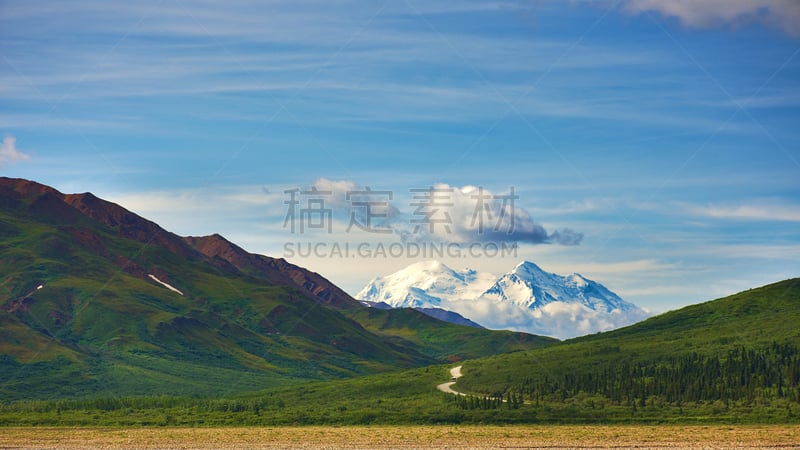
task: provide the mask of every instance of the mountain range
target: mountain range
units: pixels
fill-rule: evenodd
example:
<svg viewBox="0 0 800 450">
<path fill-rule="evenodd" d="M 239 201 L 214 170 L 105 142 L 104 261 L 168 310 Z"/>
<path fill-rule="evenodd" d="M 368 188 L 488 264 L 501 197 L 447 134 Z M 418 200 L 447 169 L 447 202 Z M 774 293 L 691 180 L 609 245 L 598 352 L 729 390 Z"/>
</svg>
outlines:
<svg viewBox="0 0 800 450">
<path fill-rule="evenodd" d="M 221 236 L 182 237 L 163 229 L 157 224 L 90 193 L 68 194 L 29 180 L 0 178 L 0 374 L 0 399 L 37 398 L 90 395 L 187 395 L 232 394 L 307 380 L 324 380 L 421 366 L 552 344 L 556 340 L 523 333 L 501 332 L 446 323 L 411 309 L 387 310 L 366 307 L 320 275 L 277 258 L 249 253 Z"/>
<path fill-rule="evenodd" d="M 455 270 L 438 261 L 421 261 L 387 276 L 375 278 L 354 296 L 361 301 L 388 305 L 395 308 L 431 308 L 450 311 L 491 329 L 509 329 L 562 338 L 568 338 L 611 329 L 637 322 L 649 315 L 646 311 L 624 300 L 601 284 L 575 273 L 567 276 L 548 273 L 532 262 L 523 261 L 506 274 L 498 276 L 469 269 Z"/>
<path fill-rule="evenodd" d="M 230 425 L 410 423 L 684 423 L 797 422 L 797 405 L 800 400 L 800 279 L 787 280 L 663 314 L 618 329 L 562 341 L 519 332 L 495 331 L 446 323 L 417 311 L 438 298 L 437 315 L 450 303 L 493 302 L 514 311 L 544 310 L 571 297 L 573 306 L 605 314 L 632 308 L 597 283 L 578 275 L 558 276 L 525 261 L 500 278 L 469 270 L 455 271 L 437 262 L 424 262 L 404 272 L 404 281 L 424 279 L 415 289 L 400 290 L 402 276 L 374 284 L 414 308 L 365 306 L 321 276 L 280 259 L 249 253 L 220 236 L 180 237 L 121 207 L 88 194 L 65 194 L 31 181 L 0 178 L 0 423 L 8 425 L 176 425 L 189 426 Z M 462 369 L 455 388 L 469 396 L 443 396 L 434 389 L 455 365 Z M 478 292 L 480 301 L 458 299 Z"/>
</svg>

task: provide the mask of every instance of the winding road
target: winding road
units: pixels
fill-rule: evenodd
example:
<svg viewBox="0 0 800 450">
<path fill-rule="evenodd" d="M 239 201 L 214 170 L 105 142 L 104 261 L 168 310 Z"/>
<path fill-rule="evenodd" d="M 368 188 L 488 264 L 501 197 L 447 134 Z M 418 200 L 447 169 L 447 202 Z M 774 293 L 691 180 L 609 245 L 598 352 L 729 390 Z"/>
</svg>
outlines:
<svg viewBox="0 0 800 450">
<path fill-rule="evenodd" d="M 437 389 L 443 392 L 455 395 L 460 395 L 465 396 L 466 394 L 456 391 L 451 388 L 457 381 L 450 381 L 448 382 L 437 385 Z M 456 379 L 462 376 L 461 370 L 462 366 L 458 366 L 450 369 L 451 377 Z"/>
</svg>

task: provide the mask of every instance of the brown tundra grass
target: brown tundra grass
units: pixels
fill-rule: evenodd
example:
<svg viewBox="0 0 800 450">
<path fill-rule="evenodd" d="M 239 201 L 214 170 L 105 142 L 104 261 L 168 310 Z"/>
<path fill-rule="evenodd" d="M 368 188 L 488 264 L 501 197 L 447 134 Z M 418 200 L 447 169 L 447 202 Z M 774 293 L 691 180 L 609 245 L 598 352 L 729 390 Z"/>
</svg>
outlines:
<svg viewBox="0 0 800 450">
<path fill-rule="evenodd" d="M 454 449 L 503 448 L 714 448 L 800 448 L 800 425 L 750 426 L 555 426 L 429 426 L 257 427 L 235 428 L 56 428 L 20 427 L 0 428 L 0 448 L 47 449 L 124 449 L 128 448 L 145 449 L 276 449 L 281 448 L 316 449 L 357 448 L 370 449 L 393 448 Z"/>
</svg>

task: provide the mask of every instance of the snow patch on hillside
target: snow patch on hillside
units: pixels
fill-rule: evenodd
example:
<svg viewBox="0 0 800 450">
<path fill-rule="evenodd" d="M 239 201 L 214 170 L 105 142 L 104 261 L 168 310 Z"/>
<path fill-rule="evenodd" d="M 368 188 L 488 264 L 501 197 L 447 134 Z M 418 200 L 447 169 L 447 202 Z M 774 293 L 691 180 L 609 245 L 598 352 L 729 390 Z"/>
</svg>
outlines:
<svg viewBox="0 0 800 450">
<path fill-rule="evenodd" d="M 162 281 L 152 274 L 148 274 L 148 278 L 149 277 L 156 282 L 160 284 L 166 288 L 183 296 L 184 295 L 181 291 L 167 283 Z"/>
</svg>

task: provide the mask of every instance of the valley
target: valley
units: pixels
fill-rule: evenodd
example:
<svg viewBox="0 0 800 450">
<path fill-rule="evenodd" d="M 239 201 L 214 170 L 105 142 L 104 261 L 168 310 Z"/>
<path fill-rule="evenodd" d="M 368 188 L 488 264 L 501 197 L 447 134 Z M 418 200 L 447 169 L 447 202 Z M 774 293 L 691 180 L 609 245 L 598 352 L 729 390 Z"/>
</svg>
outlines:
<svg viewBox="0 0 800 450">
<path fill-rule="evenodd" d="M 323 277 L 282 260 L 249 253 L 219 235 L 182 238 L 119 206 L 88 194 L 65 194 L 31 181 L 0 178 L 0 231 L 2 308 L 0 312 L 0 368 L 5 375 L 0 387 L 0 395 L 4 400 L 105 395 L 201 395 L 210 391 L 231 395 L 305 381 L 344 378 L 488 355 L 502 348 L 506 351 L 546 345 L 556 340 L 526 334 L 452 325 L 412 310 L 381 311 L 365 307 Z M 238 383 L 225 383 L 233 377 Z"/>
<path fill-rule="evenodd" d="M 219 235 L 183 238 L 116 205 L 88 194 L 65 194 L 29 181 L 0 179 L 2 230 L 0 267 L 6 275 L 0 287 L 5 299 L 0 315 L 0 369 L 0 426 L 106 426 L 110 427 L 497 424 L 659 424 L 796 423 L 800 420 L 800 279 L 791 279 L 655 316 L 622 328 L 561 341 L 547 337 L 444 322 L 412 308 L 383 308 L 364 305 L 319 275 L 279 259 L 249 253 Z M 514 274 L 495 283 L 498 295 L 525 285 L 531 301 L 560 298 L 553 284 L 543 290 L 530 279 L 566 280 L 579 290 L 594 283 L 576 275 L 565 277 L 548 274 L 530 262 L 518 265 Z M 596 285 L 587 301 L 603 294 L 617 309 L 634 308 Z M 448 271 L 438 263 L 424 262 L 424 268 Z"/>
<path fill-rule="evenodd" d="M 0 449 L 451 449 L 518 448 L 800 449 L 800 0 L 384 1 L 210 1 L 0 0 Z"/>
</svg>

